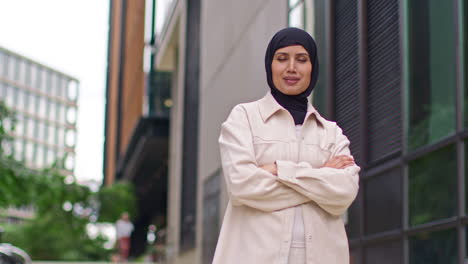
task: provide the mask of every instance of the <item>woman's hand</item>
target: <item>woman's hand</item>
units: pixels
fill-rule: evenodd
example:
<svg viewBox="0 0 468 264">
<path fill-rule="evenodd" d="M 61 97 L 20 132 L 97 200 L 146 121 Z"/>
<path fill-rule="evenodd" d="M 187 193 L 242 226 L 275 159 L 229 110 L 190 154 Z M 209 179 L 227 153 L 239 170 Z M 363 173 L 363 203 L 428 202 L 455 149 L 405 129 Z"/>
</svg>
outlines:
<svg viewBox="0 0 468 264">
<path fill-rule="evenodd" d="M 261 168 L 273 174 L 273 175 L 277 175 L 277 167 L 275 163 L 270 163 L 272 164 L 266 164 L 259 167 Z"/>
<path fill-rule="evenodd" d="M 347 167 L 351 166 L 355 164 L 353 157 L 344 155 L 339 155 L 341 156 L 336 156 L 329 159 L 322 167 L 327 167 L 339 169 L 343 169 Z"/>
</svg>

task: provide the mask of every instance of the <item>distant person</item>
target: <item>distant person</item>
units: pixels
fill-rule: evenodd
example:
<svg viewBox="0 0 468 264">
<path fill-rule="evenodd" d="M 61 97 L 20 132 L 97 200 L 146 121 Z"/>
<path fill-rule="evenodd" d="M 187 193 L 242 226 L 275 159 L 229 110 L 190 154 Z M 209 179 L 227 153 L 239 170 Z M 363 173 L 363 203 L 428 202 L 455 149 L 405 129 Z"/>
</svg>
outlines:
<svg viewBox="0 0 468 264">
<path fill-rule="evenodd" d="M 235 106 L 222 126 L 219 140 L 222 166 L 230 200 L 227 207 L 214 258 L 213 264 L 266 264 L 271 263 L 294 264 L 342 264 L 349 263 L 348 243 L 342 216 L 357 195 L 360 168 L 355 163 L 349 148 L 350 142 L 336 123 L 326 119 L 307 101 L 318 80 L 319 64 L 315 40 L 306 32 L 297 28 L 285 28 L 274 35 L 267 48 L 265 58 L 265 70 L 270 91 L 260 100 Z M 262 89 L 262 87 L 250 87 L 250 89 Z"/>
<path fill-rule="evenodd" d="M 130 245 L 130 237 L 132 232 L 134 228 L 133 224 L 130 222 L 129 217 L 130 219 L 128 212 L 123 212 L 125 213 L 122 213 L 121 217 L 116 223 L 117 242 L 118 246 L 120 261 L 126 261 L 128 260 Z"/>
</svg>

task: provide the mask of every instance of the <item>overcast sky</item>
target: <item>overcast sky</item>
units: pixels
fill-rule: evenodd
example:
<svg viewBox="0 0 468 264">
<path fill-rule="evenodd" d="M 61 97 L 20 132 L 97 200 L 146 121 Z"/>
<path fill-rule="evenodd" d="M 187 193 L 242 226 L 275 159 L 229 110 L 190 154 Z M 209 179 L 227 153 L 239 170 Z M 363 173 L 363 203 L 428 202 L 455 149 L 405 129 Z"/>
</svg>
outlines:
<svg viewBox="0 0 468 264">
<path fill-rule="evenodd" d="M 77 78 L 80 82 L 78 119 L 77 123 L 78 129 L 76 152 L 77 153 L 75 170 L 78 180 L 94 179 L 102 181 L 102 162 L 103 158 L 105 89 L 108 25 L 108 0 L 0 0 L 0 46 L 20 54 Z"/>
</svg>

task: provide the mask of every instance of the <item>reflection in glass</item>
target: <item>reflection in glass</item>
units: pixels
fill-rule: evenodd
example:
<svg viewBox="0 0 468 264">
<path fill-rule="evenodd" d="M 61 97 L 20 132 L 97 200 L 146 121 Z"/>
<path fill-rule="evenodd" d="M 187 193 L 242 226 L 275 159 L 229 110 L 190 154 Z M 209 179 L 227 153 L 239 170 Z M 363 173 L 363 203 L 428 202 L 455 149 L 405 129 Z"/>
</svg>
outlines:
<svg viewBox="0 0 468 264">
<path fill-rule="evenodd" d="M 436 220 L 450 217 L 455 215 L 457 204 L 457 174 L 456 149 L 455 144 L 438 150 L 409 163 L 409 222 L 412 226 L 425 223 Z"/>
<path fill-rule="evenodd" d="M 456 80 L 455 45 L 456 35 L 454 23 L 454 13 L 452 1 L 428 0 L 430 1 L 409 1 L 409 20 L 410 74 L 409 104 L 408 145 L 410 149 L 433 143 L 455 131 L 455 84 Z"/>
<path fill-rule="evenodd" d="M 376 244 L 372 245 L 366 248 L 365 252 L 366 252 L 366 263 L 372 264 L 376 263 L 381 264 L 392 264 L 403 263 L 403 246 L 401 241 L 386 241 Z"/>
<path fill-rule="evenodd" d="M 397 168 L 373 177 L 367 180 L 365 190 L 365 223 L 367 223 L 365 227 L 367 234 L 377 233 L 402 227 L 402 215 L 403 209 L 402 196 L 401 169 Z"/>
<path fill-rule="evenodd" d="M 409 238 L 409 254 L 410 264 L 438 264 L 442 263 L 447 264 L 453 264 L 457 263 L 457 235 L 455 229 L 448 230 L 438 231 L 430 233 L 425 232 Z"/>
<path fill-rule="evenodd" d="M 303 2 L 302 2 L 289 12 L 289 26 L 294 27 L 300 28 L 304 29 L 304 20 L 305 6 Z"/>
</svg>

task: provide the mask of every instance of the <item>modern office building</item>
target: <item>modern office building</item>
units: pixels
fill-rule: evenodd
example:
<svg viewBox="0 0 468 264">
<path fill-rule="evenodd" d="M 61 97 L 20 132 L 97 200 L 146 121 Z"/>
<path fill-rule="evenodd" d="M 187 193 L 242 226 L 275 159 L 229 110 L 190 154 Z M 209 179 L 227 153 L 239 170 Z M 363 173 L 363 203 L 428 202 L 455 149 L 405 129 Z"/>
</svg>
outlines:
<svg viewBox="0 0 468 264">
<path fill-rule="evenodd" d="M 77 79 L 73 77 L 34 61 L 4 48 L 0 48 L 0 100 L 6 103 L 7 107 L 15 113 L 16 123 L 13 135 L 13 144 L 2 146 L 7 152 L 12 154 L 17 160 L 24 161 L 29 168 L 38 169 L 50 166 L 56 162 L 63 162 L 63 174 L 72 175 L 75 167 L 75 157 L 77 106 L 79 83 Z"/>
<path fill-rule="evenodd" d="M 351 151 L 361 168 L 360 193 L 348 212 L 346 227 L 348 233 L 352 263 L 372 264 L 467 263 L 468 204 L 467 153 L 468 124 L 467 83 L 467 31 L 468 3 L 463 0 L 438 1 L 380 0 L 251 0 L 247 1 L 211 0 L 172 0 L 167 2 L 169 7 L 163 17 L 164 26 L 149 43 L 153 46 L 151 57 L 142 52 L 145 41 L 144 34 L 138 35 L 139 50 L 127 49 L 124 55 L 136 59 L 151 58 L 153 70 L 171 75 L 170 81 L 160 84 L 148 82 L 131 88 L 143 92 L 135 102 L 162 89 L 171 100 L 167 127 L 150 120 L 152 131 L 168 131 L 165 145 L 135 144 L 146 151 L 135 152 L 138 147 L 119 150 L 129 160 L 145 153 L 153 153 L 148 160 L 140 160 L 139 166 L 166 173 L 157 177 L 145 175 L 122 163 L 120 171 L 132 171 L 140 180 L 136 182 L 137 187 L 162 186 L 151 195 L 167 202 L 165 206 L 153 207 L 153 214 L 164 217 L 167 231 L 166 246 L 169 263 L 210 263 L 227 201 L 217 143 L 220 127 L 234 105 L 260 98 L 268 91 L 263 62 L 266 46 L 276 31 L 287 26 L 302 27 L 317 39 L 320 59 L 320 79 L 312 97 L 313 102 L 323 116 L 338 123 L 351 141 Z M 114 15 L 130 32 L 136 32 L 135 23 Z M 110 61 L 109 67 L 127 67 L 126 75 L 137 69 L 124 63 Z M 113 132 L 134 130 L 134 138 L 142 128 L 134 124 L 124 130 L 115 128 Z M 112 1 L 114 6 L 133 5 L 133 1 Z M 168 166 L 157 170 L 153 166 L 163 159 Z M 113 45 L 130 41 L 115 38 Z M 117 172 L 106 174 L 107 179 L 116 178 Z M 121 118 L 117 113 L 107 124 Z M 138 76 L 144 76 L 141 65 Z"/>
</svg>

